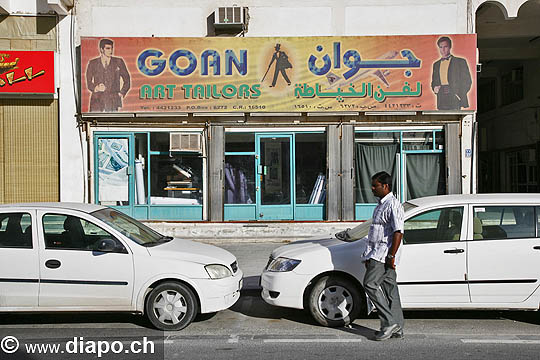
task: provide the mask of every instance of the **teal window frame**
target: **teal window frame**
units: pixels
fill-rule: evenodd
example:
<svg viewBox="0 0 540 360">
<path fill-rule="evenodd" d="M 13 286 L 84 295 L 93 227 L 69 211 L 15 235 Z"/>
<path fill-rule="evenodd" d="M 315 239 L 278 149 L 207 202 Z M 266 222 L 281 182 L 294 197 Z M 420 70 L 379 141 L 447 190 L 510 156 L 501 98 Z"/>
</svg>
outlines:
<svg viewBox="0 0 540 360">
<path fill-rule="evenodd" d="M 354 134 L 363 133 L 399 133 L 399 154 L 439 154 L 444 153 L 444 150 L 437 149 L 436 140 L 437 133 L 443 133 L 445 129 L 426 129 L 418 128 L 416 129 L 406 129 L 400 130 L 396 129 L 382 130 L 356 130 L 355 128 Z M 432 148 L 429 150 L 405 150 L 403 146 L 403 134 L 408 133 L 417 133 L 420 132 L 427 133 L 432 132 Z M 366 220 L 371 218 L 372 212 L 376 205 L 372 203 L 357 203 L 355 199 L 355 220 Z M 405 202 L 405 182 L 403 181 L 405 162 L 404 156 L 399 156 L 400 177 L 399 181 L 400 191 L 400 202 Z"/>
</svg>

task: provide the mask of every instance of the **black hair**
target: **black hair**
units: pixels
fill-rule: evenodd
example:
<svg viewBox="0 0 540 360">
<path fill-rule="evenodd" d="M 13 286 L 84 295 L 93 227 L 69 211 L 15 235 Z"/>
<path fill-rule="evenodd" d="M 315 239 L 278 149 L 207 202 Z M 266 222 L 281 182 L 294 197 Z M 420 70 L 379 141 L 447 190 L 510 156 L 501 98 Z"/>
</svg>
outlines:
<svg viewBox="0 0 540 360">
<path fill-rule="evenodd" d="M 446 36 L 443 36 L 439 38 L 437 42 L 437 46 L 439 46 L 441 42 L 442 42 L 446 41 L 451 49 L 452 47 L 452 42 L 450 38 Z"/>
<path fill-rule="evenodd" d="M 112 40 L 105 38 L 104 38 L 99 41 L 99 47 L 100 49 L 104 49 L 105 45 L 109 45 L 114 46 L 113 44 L 114 44 Z"/>
<path fill-rule="evenodd" d="M 371 179 L 376 181 L 383 185 L 388 185 L 388 188 L 391 193 L 392 189 L 392 176 L 386 172 L 384 170 L 373 175 Z"/>
</svg>

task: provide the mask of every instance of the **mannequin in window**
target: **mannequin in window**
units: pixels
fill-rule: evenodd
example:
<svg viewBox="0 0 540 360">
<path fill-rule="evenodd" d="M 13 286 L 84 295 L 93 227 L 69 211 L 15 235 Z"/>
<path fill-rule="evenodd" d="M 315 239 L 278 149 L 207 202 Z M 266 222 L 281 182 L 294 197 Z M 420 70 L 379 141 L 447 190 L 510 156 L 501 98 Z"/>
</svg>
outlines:
<svg viewBox="0 0 540 360">
<path fill-rule="evenodd" d="M 234 166 L 230 163 L 225 163 L 225 187 L 226 191 L 225 198 L 225 203 L 230 204 L 251 204 L 252 201 L 248 193 L 247 186 L 247 181 L 246 177 L 244 173 L 238 166 Z"/>
</svg>

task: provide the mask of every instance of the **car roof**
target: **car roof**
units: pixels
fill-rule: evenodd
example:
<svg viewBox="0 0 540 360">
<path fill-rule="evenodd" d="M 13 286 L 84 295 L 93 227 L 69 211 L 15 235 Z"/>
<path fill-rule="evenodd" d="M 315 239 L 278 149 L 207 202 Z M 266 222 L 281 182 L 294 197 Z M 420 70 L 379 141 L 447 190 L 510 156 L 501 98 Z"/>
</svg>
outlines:
<svg viewBox="0 0 540 360">
<path fill-rule="evenodd" d="M 491 204 L 512 204 L 517 205 L 521 204 L 540 205 L 540 193 L 494 193 L 490 194 L 470 194 L 448 195 L 443 195 L 426 197 L 409 200 L 407 202 L 417 206 L 447 205 L 458 204 L 482 204 L 486 205 Z"/>
<path fill-rule="evenodd" d="M 50 208 L 59 209 L 77 210 L 79 211 L 89 213 L 106 208 L 105 206 L 94 204 L 85 203 L 69 202 L 36 202 L 32 203 L 22 203 L 4 204 L 0 205 L 0 210 L 4 210 L 12 208 L 40 209 L 45 208 L 52 209 Z"/>
</svg>

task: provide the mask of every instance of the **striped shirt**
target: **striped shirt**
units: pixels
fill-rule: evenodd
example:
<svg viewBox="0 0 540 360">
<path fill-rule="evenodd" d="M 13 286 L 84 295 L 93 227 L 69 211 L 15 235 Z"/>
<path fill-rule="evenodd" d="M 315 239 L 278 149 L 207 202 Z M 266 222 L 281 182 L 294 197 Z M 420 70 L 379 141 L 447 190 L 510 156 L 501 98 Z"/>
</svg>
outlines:
<svg viewBox="0 0 540 360">
<path fill-rule="evenodd" d="M 404 233 L 404 212 L 403 207 L 391 192 L 383 198 L 378 201 L 378 204 L 374 210 L 372 223 L 370 227 L 367 242 L 367 247 L 363 255 L 364 260 L 373 259 L 380 262 L 384 262 L 393 241 L 393 234 L 398 231 Z M 395 258 L 395 265 L 399 262 L 400 247 Z"/>
</svg>

